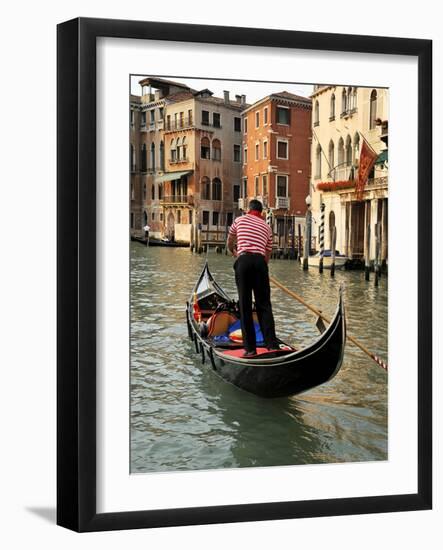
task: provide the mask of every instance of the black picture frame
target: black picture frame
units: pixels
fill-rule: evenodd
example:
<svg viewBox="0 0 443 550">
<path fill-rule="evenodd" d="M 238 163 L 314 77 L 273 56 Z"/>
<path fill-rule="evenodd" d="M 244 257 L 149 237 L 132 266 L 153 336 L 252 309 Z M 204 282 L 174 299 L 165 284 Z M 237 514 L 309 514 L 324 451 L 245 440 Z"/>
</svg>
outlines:
<svg viewBox="0 0 443 550">
<path fill-rule="evenodd" d="M 57 343 L 57 524 L 77 531 L 93 531 L 328 516 L 431 509 L 432 502 L 432 218 L 432 41 L 428 40 L 232 27 L 100 19 L 79 18 L 57 25 L 57 87 L 57 179 L 58 183 L 57 214 L 57 286 Z M 110 513 L 96 512 L 96 200 L 96 41 L 97 37 L 167 40 L 203 43 L 240 45 L 415 56 L 418 61 L 418 359 L 418 489 L 416 494 L 236 505 Z"/>
</svg>

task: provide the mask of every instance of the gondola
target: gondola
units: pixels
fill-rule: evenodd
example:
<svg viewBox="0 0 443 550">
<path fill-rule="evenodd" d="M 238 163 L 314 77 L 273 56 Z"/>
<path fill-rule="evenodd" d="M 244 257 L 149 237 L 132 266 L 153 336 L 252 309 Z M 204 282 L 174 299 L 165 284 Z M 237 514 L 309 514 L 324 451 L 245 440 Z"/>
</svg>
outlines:
<svg viewBox="0 0 443 550">
<path fill-rule="evenodd" d="M 346 326 L 342 291 L 340 287 L 338 303 L 335 313 L 328 327 L 318 320 L 317 324 L 320 334 L 316 340 L 305 347 L 297 349 L 279 339 L 279 350 L 269 351 L 258 342 L 257 355 L 251 358 L 243 358 L 244 349 L 242 343 L 228 336 L 229 326 L 234 326 L 238 316 L 236 304 L 217 283 L 211 274 L 207 261 L 186 305 L 186 318 L 189 336 L 193 343 L 195 352 L 199 354 L 203 363 L 208 366 L 224 380 L 246 391 L 265 398 L 285 397 L 305 392 L 330 380 L 337 374 L 342 364 L 346 335 Z"/>
</svg>

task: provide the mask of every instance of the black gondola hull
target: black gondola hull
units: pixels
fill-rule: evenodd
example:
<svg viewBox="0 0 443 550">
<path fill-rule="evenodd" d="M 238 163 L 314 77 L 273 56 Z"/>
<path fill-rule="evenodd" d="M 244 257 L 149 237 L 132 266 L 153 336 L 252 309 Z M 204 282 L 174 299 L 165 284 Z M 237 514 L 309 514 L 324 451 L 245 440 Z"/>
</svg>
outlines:
<svg viewBox="0 0 443 550">
<path fill-rule="evenodd" d="M 187 306 L 187 319 L 189 334 L 194 342 L 195 349 L 201 356 L 206 366 L 211 369 L 226 381 L 246 391 L 262 397 L 269 398 L 284 397 L 301 393 L 320 385 L 332 379 L 338 372 L 342 364 L 346 334 L 346 328 L 343 299 L 340 289 L 339 302 L 334 316 L 325 332 L 309 346 L 297 351 L 283 353 L 268 354 L 252 359 L 237 358 L 226 354 L 223 350 L 214 346 L 200 335 L 199 328 L 193 317 L 191 306 Z"/>
</svg>

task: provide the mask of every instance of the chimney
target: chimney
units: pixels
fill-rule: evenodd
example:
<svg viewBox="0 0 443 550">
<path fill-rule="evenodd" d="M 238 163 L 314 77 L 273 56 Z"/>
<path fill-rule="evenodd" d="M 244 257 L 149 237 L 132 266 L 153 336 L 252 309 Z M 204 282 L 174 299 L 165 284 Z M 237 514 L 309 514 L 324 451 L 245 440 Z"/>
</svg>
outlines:
<svg viewBox="0 0 443 550">
<path fill-rule="evenodd" d="M 229 104 L 230 103 L 229 96 L 229 91 L 225 90 L 224 91 L 224 102 L 225 104 Z"/>
<path fill-rule="evenodd" d="M 242 96 L 241 95 L 237 95 L 235 96 L 236 100 L 237 103 L 241 103 Z"/>
<path fill-rule="evenodd" d="M 244 105 L 246 104 L 246 95 L 241 95 L 241 104 Z"/>
</svg>

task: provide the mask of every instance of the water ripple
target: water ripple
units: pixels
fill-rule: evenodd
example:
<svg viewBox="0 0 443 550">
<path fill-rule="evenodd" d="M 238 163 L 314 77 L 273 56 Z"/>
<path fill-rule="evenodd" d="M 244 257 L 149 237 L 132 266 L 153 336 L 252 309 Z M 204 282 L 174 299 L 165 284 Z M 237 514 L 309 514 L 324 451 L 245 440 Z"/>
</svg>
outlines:
<svg viewBox="0 0 443 550">
<path fill-rule="evenodd" d="M 246 393 L 222 381 L 200 361 L 188 339 L 183 307 L 204 262 L 204 257 L 191 254 L 187 249 L 146 248 L 132 242 L 131 249 L 131 471 L 138 472 L 306 464 L 387 459 L 387 374 L 354 347 L 347 344 L 342 369 L 333 381 L 299 396 L 274 400 L 265 400 Z M 315 271 L 303 272 L 296 262 L 273 261 L 270 268 L 273 275 L 329 316 L 335 312 L 339 283 L 344 283 L 348 330 L 372 350 L 387 360 L 387 279 L 383 277 L 378 288 L 365 282 L 363 272 L 338 272 L 333 280 L 327 271 L 322 277 Z M 280 337 L 297 346 L 305 345 L 318 334 L 314 325 L 315 316 L 280 290 L 272 288 L 272 298 L 277 331 Z M 235 296 L 232 259 L 211 253 L 209 258 L 211 270 L 227 292 Z"/>
</svg>

